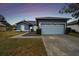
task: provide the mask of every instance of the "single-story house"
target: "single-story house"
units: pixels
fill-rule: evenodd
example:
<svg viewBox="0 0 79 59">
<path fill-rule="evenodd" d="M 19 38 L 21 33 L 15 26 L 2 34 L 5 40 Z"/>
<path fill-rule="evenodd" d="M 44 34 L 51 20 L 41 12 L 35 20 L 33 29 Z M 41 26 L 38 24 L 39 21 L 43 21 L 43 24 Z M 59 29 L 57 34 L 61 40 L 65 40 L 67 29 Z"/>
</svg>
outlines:
<svg viewBox="0 0 79 59">
<path fill-rule="evenodd" d="M 12 26 L 6 21 L 4 16 L 0 15 L 0 31 L 4 31 L 8 30 L 9 26 Z"/>
<path fill-rule="evenodd" d="M 67 20 L 71 19 L 69 18 L 56 17 L 37 17 L 36 20 L 38 28 L 42 29 L 41 30 L 41 34 L 43 35 L 47 35 L 60 34 L 64 34 L 65 32 L 66 27 L 67 23 Z"/>
<path fill-rule="evenodd" d="M 6 25 L 5 25 L 0 22 L 0 31 L 6 31 Z"/>
<path fill-rule="evenodd" d="M 74 20 L 76 21 L 72 21 L 67 24 L 67 28 L 68 27 L 76 31 L 77 32 L 79 32 L 79 20 Z"/>
<path fill-rule="evenodd" d="M 28 31 L 26 32 L 31 31 L 36 31 L 35 26 L 36 26 L 36 22 L 34 21 L 27 21 L 23 20 L 25 21 L 21 21 L 17 23 L 16 24 L 16 31 Z"/>
</svg>

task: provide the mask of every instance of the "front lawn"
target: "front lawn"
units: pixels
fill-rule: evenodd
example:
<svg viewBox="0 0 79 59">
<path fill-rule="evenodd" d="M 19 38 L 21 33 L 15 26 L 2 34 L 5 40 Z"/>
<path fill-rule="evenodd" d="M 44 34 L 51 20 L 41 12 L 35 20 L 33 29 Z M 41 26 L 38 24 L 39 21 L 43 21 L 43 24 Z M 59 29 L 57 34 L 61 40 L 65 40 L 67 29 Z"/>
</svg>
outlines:
<svg viewBox="0 0 79 59">
<path fill-rule="evenodd" d="M 11 31 L 6 31 L 4 32 L 0 32 L 0 38 L 7 38 L 13 36 L 24 33 L 25 32 L 21 32 Z"/>
<path fill-rule="evenodd" d="M 2 36 L 4 37 L 1 37 L 1 33 L 0 36 L 0 55 L 3 56 L 43 56 L 47 55 L 46 52 L 44 45 L 41 38 L 31 38 L 25 39 L 27 38 L 21 39 L 23 38 L 12 39 L 14 38 L 10 38 L 8 37 L 16 35 L 21 33 L 18 33 L 16 34 L 16 32 L 7 32 L 9 33 L 5 32 L 9 35 L 4 34 L 6 33 L 2 33 L 3 35 Z"/>
</svg>

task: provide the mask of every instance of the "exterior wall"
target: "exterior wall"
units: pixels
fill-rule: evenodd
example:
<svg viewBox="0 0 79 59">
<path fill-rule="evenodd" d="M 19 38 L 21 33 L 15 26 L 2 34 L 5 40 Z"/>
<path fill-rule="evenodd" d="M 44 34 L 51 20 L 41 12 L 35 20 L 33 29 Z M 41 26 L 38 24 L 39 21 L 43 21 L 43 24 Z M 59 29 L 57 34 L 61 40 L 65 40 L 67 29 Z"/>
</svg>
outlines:
<svg viewBox="0 0 79 59">
<path fill-rule="evenodd" d="M 16 31 L 20 31 L 20 24 L 16 24 Z"/>
<path fill-rule="evenodd" d="M 28 24 L 25 24 L 25 31 L 31 31 L 28 29 L 30 29 Z"/>
<path fill-rule="evenodd" d="M 79 32 L 79 25 L 75 24 L 76 25 L 69 25 L 66 27 L 70 27 L 72 29 L 77 30 L 75 31 Z"/>
<path fill-rule="evenodd" d="M 52 21 L 48 22 L 46 22 L 42 21 L 44 22 L 39 22 L 39 26 L 41 29 L 41 25 L 44 24 L 49 24 L 47 25 L 56 24 L 60 24 L 60 25 L 64 24 L 66 29 L 66 22 L 50 22 Z"/>
<path fill-rule="evenodd" d="M 21 25 L 24 25 L 24 31 L 29 31 L 29 25 L 28 24 L 20 23 L 21 24 L 16 24 L 16 31 L 21 31 Z"/>
</svg>

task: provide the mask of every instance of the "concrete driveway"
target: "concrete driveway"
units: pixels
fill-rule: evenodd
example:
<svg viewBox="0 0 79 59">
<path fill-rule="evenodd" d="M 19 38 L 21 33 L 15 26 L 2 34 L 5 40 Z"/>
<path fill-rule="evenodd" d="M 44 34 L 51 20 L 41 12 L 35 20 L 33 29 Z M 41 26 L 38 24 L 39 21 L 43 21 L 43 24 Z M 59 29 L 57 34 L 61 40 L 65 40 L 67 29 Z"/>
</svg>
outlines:
<svg viewBox="0 0 79 59">
<path fill-rule="evenodd" d="M 48 56 L 79 56 L 79 46 L 71 40 L 71 38 L 71 36 L 65 35 L 55 35 L 53 36 L 42 36 L 43 41 L 47 52 Z M 72 39 L 76 40 L 74 39 L 79 39 L 79 38 L 73 37 L 72 38 Z"/>
</svg>

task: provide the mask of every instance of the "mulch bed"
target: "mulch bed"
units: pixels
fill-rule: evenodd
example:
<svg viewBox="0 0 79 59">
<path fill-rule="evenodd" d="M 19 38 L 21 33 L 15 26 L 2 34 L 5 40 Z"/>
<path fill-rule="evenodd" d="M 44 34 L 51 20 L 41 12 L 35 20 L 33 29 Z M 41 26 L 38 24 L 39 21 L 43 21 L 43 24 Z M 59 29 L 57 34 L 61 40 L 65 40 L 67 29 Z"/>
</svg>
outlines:
<svg viewBox="0 0 79 59">
<path fill-rule="evenodd" d="M 36 34 L 36 32 L 31 32 L 27 34 L 22 35 L 25 36 L 42 36 L 40 34 Z"/>
</svg>

